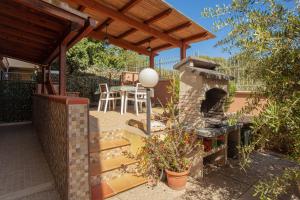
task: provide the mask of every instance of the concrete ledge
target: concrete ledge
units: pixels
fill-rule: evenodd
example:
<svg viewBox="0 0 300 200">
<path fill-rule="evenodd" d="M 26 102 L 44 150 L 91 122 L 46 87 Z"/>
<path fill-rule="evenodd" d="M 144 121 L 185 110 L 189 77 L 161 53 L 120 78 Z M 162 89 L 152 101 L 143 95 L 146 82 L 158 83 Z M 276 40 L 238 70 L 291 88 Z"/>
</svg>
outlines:
<svg viewBox="0 0 300 200">
<path fill-rule="evenodd" d="M 35 97 L 38 97 L 46 99 L 60 103 L 68 105 L 83 104 L 89 104 L 89 99 L 87 98 L 70 97 L 68 96 L 51 95 L 37 94 L 35 94 Z"/>
</svg>

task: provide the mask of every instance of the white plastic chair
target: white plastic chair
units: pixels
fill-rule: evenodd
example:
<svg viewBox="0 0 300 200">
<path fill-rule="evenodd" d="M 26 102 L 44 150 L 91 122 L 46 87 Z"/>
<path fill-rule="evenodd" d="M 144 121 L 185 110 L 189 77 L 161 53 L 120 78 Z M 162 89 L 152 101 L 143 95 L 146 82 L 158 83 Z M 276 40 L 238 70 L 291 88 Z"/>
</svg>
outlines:
<svg viewBox="0 0 300 200">
<path fill-rule="evenodd" d="M 116 105 L 116 100 L 121 100 L 121 98 L 122 97 L 118 96 L 118 92 L 110 92 L 106 83 L 102 84 L 99 84 L 100 95 L 98 107 L 98 113 L 101 109 L 102 103 L 103 100 L 105 102 L 104 111 L 105 112 L 107 112 L 108 103 L 113 102 L 113 109 L 115 109 Z"/>
<path fill-rule="evenodd" d="M 136 115 L 140 114 L 139 113 L 139 106 L 142 111 L 142 106 L 144 102 L 146 107 L 147 103 L 147 94 L 145 90 L 141 87 L 141 83 L 137 83 L 135 89 L 135 93 L 129 92 L 128 91 L 125 97 L 125 112 L 126 114 L 127 110 L 128 101 L 133 101 L 134 103 L 134 110 L 136 111 Z M 151 106 L 151 104 L 149 105 Z M 151 109 L 151 107 L 149 108 Z"/>
</svg>

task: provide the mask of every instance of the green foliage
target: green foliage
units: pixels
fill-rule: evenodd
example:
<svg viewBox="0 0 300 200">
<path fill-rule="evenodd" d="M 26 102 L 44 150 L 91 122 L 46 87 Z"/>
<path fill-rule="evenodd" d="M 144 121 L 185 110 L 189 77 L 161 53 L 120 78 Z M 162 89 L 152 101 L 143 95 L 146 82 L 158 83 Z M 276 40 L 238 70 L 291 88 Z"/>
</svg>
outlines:
<svg viewBox="0 0 300 200">
<path fill-rule="evenodd" d="M 220 29 L 226 27 L 230 29 L 229 34 L 216 44 L 223 46 L 223 49 L 235 54 L 234 59 L 241 60 L 247 64 L 248 72 L 252 79 L 260 82 L 264 86 L 259 88 L 253 99 L 248 104 L 239 115 L 243 113 L 248 113 L 258 106 L 259 97 L 263 96 L 267 98 L 267 103 L 263 106 L 262 111 L 254 120 L 253 127 L 254 138 L 253 143 L 240 149 L 242 158 L 241 166 L 246 167 L 251 161 L 249 156 L 252 151 L 258 148 L 266 148 L 271 149 L 285 153 L 299 161 L 300 155 L 300 106 L 299 102 L 300 92 L 300 15 L 300 2 L 296 0 L 295 1 L 273 0 L 234 0 L 228 5 L 214 7 L 203 10 L 203 16 L 216 18 L 215 28 Z M 260 199 L 270 199 L 267 194 L 277 190 L 280 191 L 280 184 L 268 185 L 261 184 L 257 189 Z M 274 193 L 271 199 L 276 199 L 278 195 Z M 287 2 L 292 5 L 286 6 Z"/>
<path fill-rule="evenodd" d="M 20 121 L 31 120 L 32 114 L 32 96 L 35 90 L 36 82 L 26 81 L 0 81 L 0 122 L 15 122 Z"/>
<path fill-rule="evenodd" d="M 234 82 L 230 81 L 228 87 L 228 95 L 224 104 L 224 107 L 225 111 L 228 111 L 229 108 L 231 103 L 233 102 L 234 96 L 237 89 L 236 88 L 236 84 Z"/>
<path fill-rule="evenodd" d="M 283 174 L 279 176 L 273 177 L 270 180 L 260 181 L 258 183 L 255 187 L 255 193 L 254 195 L 258 197 L 262 200 L 271 200 L 278 199 L 279 196 L 287 192 L 287 189 L 291 186 L 291 182 L 294 183 L 294 180 L 299 180 L 300 176 L 300 171 L 296 169 L 287 169 Z"/>
<path fill-rule="evenodd" d="M 145 57 L 139 55 L 131 51 L 128 51 L 115 46 L 111 45 L 107 47 L 102 42 L 86 38 L 75 45 L 75 46 L 68 50 L 67 55 L 67 61 L 69 72 L 70 74 L 78 72 L 91 72 L 96 74 L 102 71 L 100 69 L 106 68 L 123 69 L 127 66 L 131 66 L 139 61 L 141 62 L 145 60 Z"/>
<path fill-rule="evenodd" d="M 161 135 L 153 135 L 144 139 L 145 144 L 138 153 L 136 157 L 139 161 L 138 170 L 140 174 L 151 179 L 155 182 L 159 180 L 161 173 L 166 169 L 175 172 L 183 172 L 190 169 L 191 163 L 193 159 L 201 150 L 201 143 L 196 134 L 191 131 L 187 132 L 183 129 L 179 123 L 172 121 L 174 122 L 171 127 L 169 127 L 165 130 L 165 134 Z M 173 115 L 172 119 L 176 118 Z"/>
</svg>

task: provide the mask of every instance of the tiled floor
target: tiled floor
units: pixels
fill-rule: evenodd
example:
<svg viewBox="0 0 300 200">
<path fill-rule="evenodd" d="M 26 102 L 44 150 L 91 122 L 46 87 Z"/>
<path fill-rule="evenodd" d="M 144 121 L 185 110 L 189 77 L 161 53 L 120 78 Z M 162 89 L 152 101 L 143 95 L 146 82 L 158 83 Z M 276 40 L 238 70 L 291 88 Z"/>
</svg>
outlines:
<svg viewBox="0 0 300 200">
<path fill-rule="evenodd" d="M 102 111 L 98 112 L 96 108 L 91 108 L 90 111 L 90 119 L 89 117 L 90 130 L 91 132 L 95 132 L 100 130 L 103 131 L 107 131 L 117 129 L 125 129 L 129 131 L 133 131 L 138 134 L 144 134 L 143 131 L 139 131 L 138 129 L 134 128 L 134 129 L 126 123 L 127 121 L 131 119 L 140 120 L 145 120 L 146 116 L 145 112 L 141 113 L 137 116 L 133 111 L 132 106 L 130 106 L 127 113 L 122 115 L 120 113 L 120 107 L 117 107 L 115 111 L 108 111 L 105 113 Z M 160 108 L 153 108 L 153 112 L 160 112 Z"/>
<path fill-rule="evenodd" d="M 31 123 L 30 125 L 4 126 L 0 126 L 0 199 L 36 200 L 40 199 L 47 200 L 58 200 L 59 198 L 53 186 L 53 179 L 37 138 L 33 131 Z"/>
</svg>

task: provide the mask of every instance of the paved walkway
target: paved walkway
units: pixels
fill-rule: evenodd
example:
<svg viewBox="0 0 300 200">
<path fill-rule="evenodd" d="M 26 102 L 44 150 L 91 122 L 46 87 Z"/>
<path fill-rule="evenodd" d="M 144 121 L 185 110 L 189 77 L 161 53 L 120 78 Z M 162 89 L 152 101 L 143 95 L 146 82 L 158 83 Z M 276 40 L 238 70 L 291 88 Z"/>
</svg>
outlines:
<svg viewBox="0 0 300 200">
<path fill-rule="evenodd" d="M 33 131 L 32 126 L 30 125 L 6 126 L 0 126 L 0 200 L 59 200 L 59 197 L 54 188 L 53 179 L 37 138 Z"/>
<path fill-rule="evenodd" d="M 254 190 L 254 186 L 258 181 L 259 179 L 263 179 L 271 175 L 276 175 L 283 171 L 287 167 L 294 167 L 296 164 L 269 154 L 257 153 L 253 154 L 254 162 L 252 166 L 246 174 L 238 168 L 237 161 L 230 161 L 229 165 L 221 168 L 217 168 L 200 180 L 196 180 L 190 179 L 187 186 L 187 189 L 182 191 L 176 191 L 169 189 L 164 183 L 160 183 L 157 187 L 152 188 L 145 185 L 133 189 L 108 199 L 106 200 L 149 200 L 153 199 L 158 200 L 254 200 L 259 199 L 252 196 Z M 280 198 L 282 200 L 300 200 L 300 195 L 295 183 L 293 183 L 293 188 L 285 195 Z"/>
</svg>

